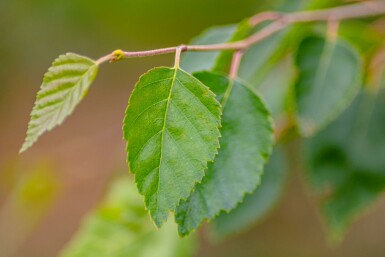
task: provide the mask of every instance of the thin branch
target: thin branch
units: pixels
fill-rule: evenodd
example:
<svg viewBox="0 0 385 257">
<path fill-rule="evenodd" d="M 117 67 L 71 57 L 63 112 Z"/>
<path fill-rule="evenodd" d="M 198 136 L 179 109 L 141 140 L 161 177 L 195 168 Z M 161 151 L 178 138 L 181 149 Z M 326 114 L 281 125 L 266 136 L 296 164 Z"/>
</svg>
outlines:
<svg viewBox="0 0 385 257">
<path fill-rule="evenodd" d="M 328 21 L 327 32 L 327 37 L 330 42 L 336 42 L 336 41 L 338 37 L 339 25 L 339 21 L 332 19 Z"/>
<path fill-rule="evenodd" d="M 249 19 L 249 24 L 254 27 L 255 26 L 262 23 L 263 22 L 268 21 L 272 21 L 280 19 L 285 14 L 278 12 L 263 12 L 258 14 L 257 14 Z"/>
<path fill-rule="evenodd" d="M 180 62 L 180 60 L 181 52 L 186 49 L 186 46 L 184 45 L 180 45 L 182 46 L 177 47 L 175 51 L 175 63 L 174 67 L 177 68 L 179 68 Z"/>
<path fill-rule="evenodd" d="M 239 66 L 240 65 L 243 54 L 243 51 L 241 50 L 239 50 L 235 52 L 234 53 L 232 61 L 230 70 L 230 74 L 229 75 L 232 80 L 236 78 L 238 74 Z"/>
<path fill-rule="evenodd" d="M 138 57 L 142 57 L 167 54 L 176 52 L 179 47 L 182 52 L 189 51 L 209 51 L 232 50 L 242 50 L 247 48 L 282 30 L 290 25 L 298 23 L 322 21 L 333 21 L 338 22 L 342 20 L 366 17 L 376 16 L 385 14 L 385 2 L 379 1 L 367 1 L 367 2 L 332 8 L 320 10 L 289 13 L 281 13 L 269 12 L 261 13 L 251 18 L 249 21 L 251 25 L 255 25 L 265 21 L 269 21 L 274 20 L 274 22 L 264 28 L 246 39 L 234 42 L 206 45 L 187 45 L 143 51 L 131 52 L 123 52 L 123 58 L 118 58 L 114 53 L 104 56 L 97 60 L 97 65 L 108 61 L 113 62 L 117 60 Z"/>
</svg>

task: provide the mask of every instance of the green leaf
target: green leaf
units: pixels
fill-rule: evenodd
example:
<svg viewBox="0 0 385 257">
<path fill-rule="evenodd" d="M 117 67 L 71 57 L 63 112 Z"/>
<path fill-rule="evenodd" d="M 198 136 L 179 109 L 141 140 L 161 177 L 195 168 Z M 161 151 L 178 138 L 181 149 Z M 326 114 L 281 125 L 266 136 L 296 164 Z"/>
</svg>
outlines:
<svg viewBox="0 0 385 257">
<path fill-rule="evenodd" d="M 211 229 L 214 236 L 221 239 L 250 228 L 254 224 L 260 221 L 271 211 L 278 201 L 283 191 L 288 172 L 287 165 L 282 149 L 276 148 L 271 156 L 267 165 L 266 165 L 261 185 L 250 195 L 246 195 L 242 203 L 241 203 L 234 209 L 228 213 L 222 212 L 212 223 Z"/>
<path fill-rule="evenodd" d="M 305 39 L 301 42 L 296 58 L 296 63 L 299 70 L 298 80 L 295 86 L 295 99 L 297 107 L 297 116 L 299 128 L 303 134 L 307 136 L 313 134 L 328 123 L 336 118 L 351 102 L 357 93 L 362 81 L 361 61 L 359 56 L 355 50 L 346 43 L 340 41 L 336 42 L 326 41 L 323 38 L 312 36 Z"/>
<path fill-rule="evenodd" d="M 242 201 L 246 193 L 253 193 L 260 181 L 264 166 L 271 152 L 273 142 L 272 125 L 270 115 L 261 98 L 246 85 L 239 81 L 231 82 L 225 77 L 207 72 L 195 74 L 204 84 L 210 86 L 224 105 L 223 111 L 220 143 L 221 147 L 214 163 L 210 163 L 202 182 L 196 186 L 194 191 L 187 200 L 181 201 L 175 213 L 180 235 L 185 236 L 202 224 L 204 220 L 211 219 L 218 215 L 222 210 L 229 211 Z"/>
<path fill-rule="evenodd" d="M 151 70 L 140 78 L 130 98 L 124 122 L 124 136 L 127 141 L 128 160 L 131 172 L 136 174 L 136 180 L 140 193 L 145 196 L 145 202 L 156 225 L 160 227 L 167 218 L 169 211 L 174 211 L 180 200 L 188 197 L 197 182 L 201 181 L 208 162 L 213 161 L 219 147 L 219 132 L 221 109 L 213 93 L 197 79 L 180 69 L 160 67 Z"/>
<path fill-rule="evenodd" d="M 293 82 L 295 78 L 295 70 L 292 63 L 291 56 L 284 59 L 277 63 L 260 83 L 255 82 L 255 88 L 263 95 L 267 105 L 271 111 L 273 117 L 278 119 L 286 116 L 286 113 L 291 106 L 290 105 L 291 87 Z"/>
<path fill-rule="evenodd" d="M 273 68 L 277 58 L 275 55 L 282 55 L 281 52 L 282 42 L 284 37 L 287 33 L 284 31 L 273 35 L 250 47 L 244 54 L 239 68 L 239 72 L 238 77 L 239 77 L 246 81 L 254 87 L 259 86 L 263 80 Z"/>
<path fill-rule="evenodd" d="M 321 210 L 334 241 L 340 239 L 347 228 L 367 207 L 377 199 L 380 193 L 384 191 L 385 187 L 385 93 L 383 88 L 378 95 L 367 92 L 360 94 L 349 108 L 335 121 L 313 138 L 307 141 L 306 150 L 309 167 L 309 176 L 312 188 L 322 200 Z"/>
<path fill-rule="evenodd" d="M 98 209 L 85 219 L 80 229 L 61 254 L 62 257 L 126 257 L 130 256 L 141 257 L 157 256 L 158 257 L 187 257 L 194 255 L 195 242 L 195 238 L 179 239 L 175 231 L 176 227 L 174 223 L 169 222 L 160 230 L 154 228 L 144 208 L 142 198 L 137 192 L 132 181 L 126 178 L 121 178 L 114 181 L 105 200 Z"/>
<path fill-rule="evenodd" d="M 190 73 L 203 70 L 211 70 L 215 64 L 217 59 L 220 54 L 220 51 L 211 51 L 209 52 L 187 52 L 182 54 L 181 63 L 181 67 L 186 71 Z M 191 44 L 197 45 L 201 45 L 221 43 L 229 41 L 236 30 L 238 25 L 227 25 L 225 26 L 219 26 L 210 28 L 206 30 L 201 34 L 192 40 Z"/>
<path fill-rule="evenodd" d="M 68 53 L 57 58 L 44 76 L 43 82 L 39 91 L 31 114 L 31 118 L 28 127 L 26 139 L 20 151 L 23 152 L 33 145 L 44 132 L 49 131 L 63 122 L 73 111 L 86 94 L 98 71 L 98 65 L 92 60 L 86 57 L 71 53 Z"/>
</svg>

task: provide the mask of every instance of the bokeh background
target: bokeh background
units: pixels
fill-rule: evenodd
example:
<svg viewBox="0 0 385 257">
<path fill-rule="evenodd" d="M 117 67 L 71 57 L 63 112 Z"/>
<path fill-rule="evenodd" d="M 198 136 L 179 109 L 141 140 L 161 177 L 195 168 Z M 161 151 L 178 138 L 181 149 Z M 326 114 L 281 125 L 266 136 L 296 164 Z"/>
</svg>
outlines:
<svg viewBox="0 0 385 257">
<path fill-rule="evenodd" d="M 103 66 L 88 96 L 67 121 L 53 132 L 45 135 L 33 148 L 22 155 L 17 154 L 23 141 L 31 109 L 44 72 L 59 54 L 73 52 L 97 58 L 118 48 L 126 50 L 140 50 L 164 47 L 186 43 L 206 27 L 236 22 L 259 11 L 275 8 L 286 1 L 236 0 L 128 0 L 124 1 L 58 0 L 13 1 L 0 0 L 0 234 L 0 256 L 37 257 L 55 257 L 77 230 L 85 214 L 93 210 L 103 196 L 111 179 L 118 175 L 128 176 L 125 160 L 125 144 L 122 138 L 122 120 L 129 95 L 138 77 L 150 68 L 161 65 L 172 65 L 174 56 L 161 56 L 131 60 Z M 334 246 L 329 244 L 313 202 L 307 194 L 297 156 L 290 157 L 290 178 L 280 203 L 270 216 L 247 232 L 223 242 L 214 242 L 201 232 L 196 256 L 283 257 L 360 257 L 365 256 L 378 257 L 385 256 L 385 220 L 385 200 L 384 196 L 361 220 L 355 224 L 340 245 Z M 289 1 L 288 9 L 295 9 L 302 1 Z"/>
</svg>

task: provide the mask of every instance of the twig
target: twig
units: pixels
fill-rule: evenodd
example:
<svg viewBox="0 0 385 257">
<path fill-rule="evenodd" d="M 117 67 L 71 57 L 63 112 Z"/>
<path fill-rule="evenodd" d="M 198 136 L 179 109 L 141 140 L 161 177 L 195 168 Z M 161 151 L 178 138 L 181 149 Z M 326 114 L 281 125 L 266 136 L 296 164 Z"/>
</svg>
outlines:
<svg viewBox="0 0 385 257">
<path fill-rule="evenodd" d="M 238 74 L 239 66 L 243 55 L 243 51 L 241 50 L 239 50 L 235 52 L 234 53 L 232 61 L 230 70 L 230 74 L 229 75 L 232 80 L 236 78 Z"/>
<path fill-rule="evenodd" d="M 327 38 L 328 38 L 330 42 L 335 42 L 337 40 L 338 36 L 339 25 L 339 21 L 332 19 L 330 21 L 329 19 L 327 30 Z"/>
<path fill-rule="evenodd" d="M 258 14 L 250 19 L 250 24 L 255 25 L 265 21 L 273 20 L 275 21 L 263 29 L 247 38 L 239 41 L 226 43 L 206 45 L 184 45 L 173 47 L 164 48 L 145 51 L 128 52 L 124 52 L 122 57 L 117 58 L 116 51 L 112 53 L 102 57 L 96 61 L 98 65 L 108 61 L 113 62 L 117 60 L 130 58 L 151 56 L 167 54 L 176 52 L 178 48 L 181 48 L 181 52 L 190 51 L 207 51 L 230 50 L 243 50 L 268 37 L 274 34 L 292 24 L 308 22 L 323 21 L 329 21 L 338 22 L 342 20 L 364 17 L 376 16 L 385 14 L 385 2 L 379 1 L 367 1 L 367 2 L 332 8 L 320 10 L 289 13 L 283 13 L 267 12 Z"/>
</svg>

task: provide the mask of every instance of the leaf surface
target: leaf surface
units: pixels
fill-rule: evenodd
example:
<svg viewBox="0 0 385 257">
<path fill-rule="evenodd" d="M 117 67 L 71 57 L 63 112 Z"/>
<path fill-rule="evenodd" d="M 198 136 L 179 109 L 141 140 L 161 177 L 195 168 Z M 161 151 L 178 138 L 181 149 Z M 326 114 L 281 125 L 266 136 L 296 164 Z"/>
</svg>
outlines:
<svg viewBox="0 0 385 257">
<path fill-rule="evenodd" d="M 271 211 L 278 201 L 283 191 L 285 182 L 287 178 L 288 168 L 282 148 L 275 148 L 269 160 L 269 163 L 266 165 L 261 185 L 250 195 L 246 195 L 244 200 L 234 209 L 229 212 L 230 213 L 223 212 L 216 218 L 215 218 L 211 224 L 211 231 L 216 238 L 225 238 L 235 233 L 245 230 L 250 229 L 252 225 L 258 222 L 266 216 Z"/>
<path fill-rule="evenodd" d="M 332 42 L 316 36 L 306 37 L 301 43 L 296 58 L 296 62 L 299 72 L 298 80 L 295 86 L 295 99 L 297 111 L 297 118 L 300 131 L 305 135 L 310 135 L 314 133 L 338 116 L 351 102 L 357 93 L 362 81 L 361 63 L 360 58 L 355 49 L 342 41 Z"/>
<path fill-rule="evenodd" d="M 272 125 L 269 113 L 260 97 L 247 86 L 239 81 L 230 82 L 226 77 L 208 72 L 194 74 L 214 91 L 224 107 L 223 111 L 220 143 L 221 147 L 214 163 L 210 163 L 201 184 L 197 185 L 188 199 L 181 202 L 175 213 L 180 235 L 185 236 L 200 226 L 204 220 L 211 219 L 218 215 L 222 210 L 229 211 L 242 201 L 245 194 L 253 192 L 259 184 L 264 165 L 270 155 L 273 142 Z"/>
<path fill-rule="evenodd" d="M 44 132 L 49 131 L 63 122 L 73 111 L 86 94 L 98 71 L 98 65 L 92 60 L 86 57 L 71 53 L 68 53 L 57 58 L 44 76 L 43 82 L 39 91 L 31 114 L 31 118 L 29 122 L 26 139 L 20 151 L 23 152 L 33 145 Z"/>
<path fill-rule="evenodd" d="M 145 203 L 156 225 L 160 227 L 167 218 L 170 211 L 174 211 L 180 200 L 188 197 L 196 183 L 201 181 L 208 162 L 213 161 L 219 146 L 219 132 L 221 109 L 213 93 L 197 79 L 191 75 L 179 69 L 160 67 L 151 70 L 142 76 L 136 86 L 130 98 L 124 122 L 124 136 L 127 141 L 128 162 L 131 172 L 134 173 L 139 191 L 145 198 Z"/>
</svg>

